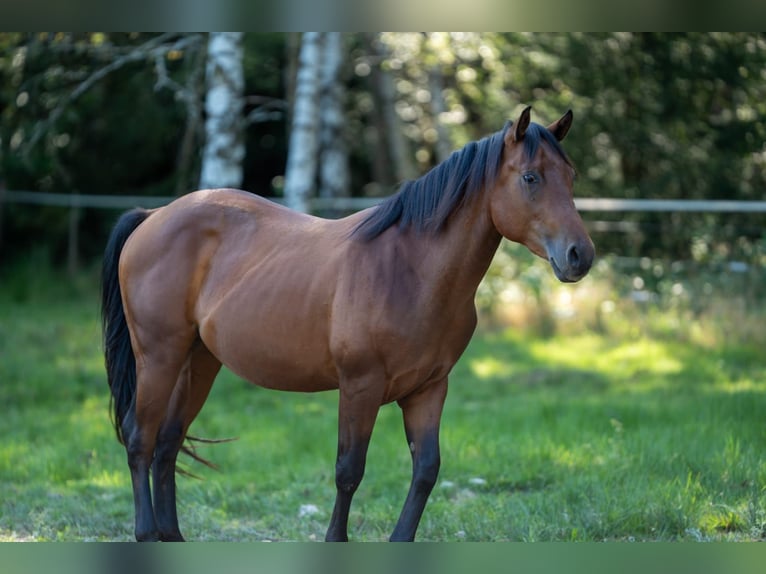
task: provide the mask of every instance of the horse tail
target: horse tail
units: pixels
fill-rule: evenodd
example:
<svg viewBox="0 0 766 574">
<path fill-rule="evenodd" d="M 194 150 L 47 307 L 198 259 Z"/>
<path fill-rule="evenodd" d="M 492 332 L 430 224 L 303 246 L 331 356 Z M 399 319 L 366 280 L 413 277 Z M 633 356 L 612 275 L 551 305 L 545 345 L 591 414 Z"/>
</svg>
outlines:
<svg viewBox="0 0 766 574">
<path fill-rule="evenodd" d="M 120 256 L 127 239 L 150 214 L 148 210 L 137 208 L 122 215 L 117 222 L 109 238 L 105 251 L 102 269 L 101 295 L 102 327 L 103 343 L 108 383 L 111 391 L 110 407 L 113 415 L 112 419 L 118 440 L 125 445 L 124 422 L 134 404 L 136 389 L 136 364 L 124 310 L 118 273 Z"/>
</svg>

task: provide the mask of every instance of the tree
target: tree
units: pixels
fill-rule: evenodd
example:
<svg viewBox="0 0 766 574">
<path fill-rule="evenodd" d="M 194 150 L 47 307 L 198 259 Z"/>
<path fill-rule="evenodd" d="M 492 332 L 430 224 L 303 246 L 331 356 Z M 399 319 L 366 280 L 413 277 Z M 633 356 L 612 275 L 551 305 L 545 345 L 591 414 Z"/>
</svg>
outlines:
<svg viewBox="0 0 766 574">
<path fill-rule="evenodd" d="M 292 126 L 288 154 L 284 191 L 288 206 L 305 213 L 310 209 L 309 200 L 315 192 L 318 179 L 320 197 L 341 197 L 349 195 L 349 178 L 348 153 L 345 141 L 345 87 L 342 73 L 344 61 L 344 39 L 341 33 L 305 33 L 302 38 L 296 79 Z"/>
<path fill-rule="evenodd" d="M 571 148 L 579 168 L 588 176 L 581 181 L 587 195 L 647 198 L 712 199 L 752 199 L 760 197 L 766 173 L 757 167 L 766 134 L 763 78 L 752 73 L 766 65 L 766 42 L 761 34 L 729 33 L 641 33 L 615 33 L 611 34 L 571 34 L 557 38 L 541 36 L 538 50 L 564 56 L 545 73 L 563 89 L 575 95 L 580 113 Z M 633 220 L 641 232 L 633 248 L 642 255 L 689 258 L 693 238 L 717 242 L 722 248 L 737 241 L 749 227 L 760 238 L 761 228 L 747 223 L 747 215 L 706 215 L 689 217 L 676 213 L 613 214 L 622 221 Z M 611 236 L 609 248 L 627 251 Z"/>
<path fill-rule="evenodd" d="M 349 195 L 349 177 L 348 154 L 345 138 L 345 87 L 342 75 L 344 59 L 344 43 L 342 33 L 332 32 L 325 35 L 323 55 L 320 72 L 320 147 L 321 151 L 319 173 L 320 184 L 319 197 L 344 197 Z"/>
<path fill-rule="evenodd" d="M 242 163 L 245 156 L 244 133 L 244 90 L 243 51 L 242 45 L 243 32 L 228 32 L 226 33 L 210 33 L 208 44 L 208 56 L 206 70 L 206 86 L 205 109 L 207 116 L 205 124 L 205 140 L 199 186 L 203 189 L 221 187 L 241 187 L 243 172 Z"/>
<path fill-rule="evenodd" d="M 292 128 L 290 133 L 284 193 L 288 206 L 302 212 L 309 212 L 309 199 L 315 187 L 317 163 L 317 154 L 319 147 L 319 104 L 320 70 L 323 40 L 323 33 L 307 32 L 302 37 L 296 81 L 295 98 L 292 123 Z"/>
<path fill-rule="evenodd" d="M 393 173 L 397 183 L 412 179 L 418 174 L 411 160 L 411 152 L 402 128 L 402 122 L 396 110 L 397 100 L 397 92 L 392 74 L 385 65 L 389 55 L 388 48 L 376 35 L 370 35 L 369 40 L 370 49 L 375 63 L 371 68 L 373 85 L 372 90 L 377 103 L 376 108 L 380 115 L 378 140 L 387 144 L 387 151 L 392 163 Z"/>
<path fill-rule="evenodd" d="M 184 105 L 192 100 L 186 97 L 188 63 L 198 56 L 204 38 L 202 34 L 155 33 L 80 33 L 50 32 L 0 34 L 0 174 L 8 189 L 77 194 L 173 195 L 178 177 L 178 134 L 184 131 Z M 43 245 L 53 261 L 67 261 L 72 269 L 83 255 L 89 258 L 100 255 L 102 240 L 112 223 L 110 211 L 65 208 L 54 206 L 30 206 L 14 203 L 5 205 L 3 231 L 6 246 Z"/>
<path fill-rule="evenodd" d="M 346 174 L 334 163 L 332 147 L 345 142 L 353 194 L 376 196 L 390 193 L 396 184 L 424 173 L 453 149 L 497 130 L 524 104 L 534 105 L 533 121 L 550 121 L 571 107 L 577 119 L 565 146 L 578 169 L 577 197 L 761 199 L 766 180 L 766 36 L 762 33 L 595 33 L 393 33 L 344 35 L 342 49 L 332 48 L 333 34 L 291 34 L 244 34 L 245 109 L 237 112 L 238 102 L 222 118 L 208 112 L 209 120 L 243 120 L 247 160 L 243 161 L 237 135 L 217 147 L 232 163 L 244 166 L 243 188 L 270 196 L 286 174 L 285 194 L 290 204 L 307 211 L 311 195 L 343 195 L 344 183 L 326 184 Z M 217 138 L 205 136 L 205 55 L 210 45 L 210 65 L 215 61 L 214 35 L 178 33 L 45 33 L 0 33 L 0 175 L 8 189 L 89 194 L 171 196 L 197 186 L 202 160 L 217 156 L 201 150 Z M 612 228 L 631 228 L 642 233 L 598 234 L 600 251 L 687 258 L 690 239 L 716 242 L 725 233 L 733 246 L 742 236 L 763 237 L 762 224 L 751 215 L 685 215 L 656 213 L 587 214 Z M 79 228 L 79 255 L 97 257 L 114 212 L 83 208 L 79 222 L 67 217 L 67 208 L 5 203 L 2 230 L 6 254 L 12 245 L 46 243 L 54 260 L 65 261 L 70 230 Z M 295 37 L 301 63 L 298 90 L 290 89 L 287 70 L 292 59 L 284 48 Z M 294 91 L 297 99 L 288 125 L 287 102 Z M 233 178 L 208 184 L 240 186 Z"/>
</svg>

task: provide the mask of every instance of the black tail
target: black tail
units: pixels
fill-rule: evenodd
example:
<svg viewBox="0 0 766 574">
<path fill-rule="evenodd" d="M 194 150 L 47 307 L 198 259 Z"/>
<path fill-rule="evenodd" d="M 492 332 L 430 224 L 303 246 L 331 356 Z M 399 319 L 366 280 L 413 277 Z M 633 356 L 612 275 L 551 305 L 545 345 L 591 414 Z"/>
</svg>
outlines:
<svg viewBox="0 0 766 574">
<path fill-rule="evenodd" d="M 113 422 L 118 440 L 125 445 L 123 423 L 135 399 L 136 383 L 136 365 L 123 306 L 118 273 L 120 255 L 128 238 L 142 222 L 149 217 L 150 212 L 143 209 L 135 209 L 122 215 L 116 224 L 108 241 L 104 256 L 102 270 L 102 326 L 105 360 L 108 382 L 111 392 L 111 405 L 113 413 Z"/>
</svg>

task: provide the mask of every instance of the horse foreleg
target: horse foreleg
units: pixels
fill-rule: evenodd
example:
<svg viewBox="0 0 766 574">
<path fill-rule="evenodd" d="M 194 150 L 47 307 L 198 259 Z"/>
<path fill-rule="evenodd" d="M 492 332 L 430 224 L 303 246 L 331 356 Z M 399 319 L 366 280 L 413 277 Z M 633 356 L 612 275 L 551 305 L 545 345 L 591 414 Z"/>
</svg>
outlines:
<svg viewBox="0 0 766 574">
<path fill-rule="evenodd" d="M 429 496 L 437 480 L 440 464 L 439 439 L 439 425 L 447 389 L 447 379 L 445 378 L 429 386 L 417 393 L 399 401 L 403 413 L 406 437 L 412 455 L 413 469 L 411 485 L 397 524 L 390 538 L 391 541 L 413 541 L 417 528 Z"/>
<path fill-rule="evenodd" d="M 198 414 L 207 398 L 215 378 L 222 364 L 198 341 L 193 349 L 178 378 L 171 399 L 167 417 L 159 432 L 153 466 L 154 511 L 160 540 L 167 541 L 184 541 L 178 523 L 176 499 L 176 461 L 189 427 Z"/>
<path fill-rule="evenodd" d="M 325 537 L 326 541 L 348 541 L 347 529 L 350 506 L 353 496 L 363 477 L 370 438 L 381 402 L 384 385 L 379 381 L 362 381 L 352 380 L 340 385 L 339 408 L 338 444 L 336 464 L 336 499 L 330 523 Z"/>
</svg>

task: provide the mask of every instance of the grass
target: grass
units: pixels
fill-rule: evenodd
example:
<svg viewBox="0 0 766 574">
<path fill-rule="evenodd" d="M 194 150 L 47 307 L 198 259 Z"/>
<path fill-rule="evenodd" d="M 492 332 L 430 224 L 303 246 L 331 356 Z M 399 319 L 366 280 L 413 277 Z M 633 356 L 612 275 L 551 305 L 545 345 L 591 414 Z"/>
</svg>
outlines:
<svg viewBox="0 0 766 574">
<path fill-rule="evenodd" d="M 572 326 L 542 338 L 529 329 L 482 328 L 453 372 L 442 427 L 442 469 L 419 529 L 418 540 L 473 541 L 762 540 L 766 535 L 766 425 L 766 363 L 759 347 L 742 342 L 705 344 L 668 326 L 667 314 L 635 324 L 616 310 L 595 329 Z M 0 504 L 0 540 L 130 540 L 132 536 L 132 500 L 124 451 L 111 429 L 100 345 L 96 289 L 88 276 L 71 285 L 54 275 L 31 286 L 19 280 L 0 290 Z M 322 540 L 334 499 L 333 467 L 336 439 L 336 392 L 310 395 L 279 393 L 250 386 L 224 370 L 193 429 L 198 436 L 240 438 L 235 442 L 205 447 L 203 453 L 221 467 L 219 473 L 189 462 L 186 466 L 202 479 L 179 477 L 179 508 L 182 530 L 191 540 Z M 349 534 L 353 540 L 384 541 L 394 525 L 409 483 L 410 462 L 397 406 L 382 407 L 369 451 L 366 475 L 352 506 Z"/>
</svg>

